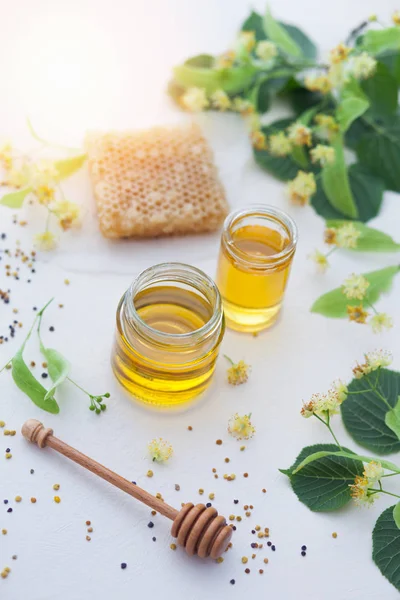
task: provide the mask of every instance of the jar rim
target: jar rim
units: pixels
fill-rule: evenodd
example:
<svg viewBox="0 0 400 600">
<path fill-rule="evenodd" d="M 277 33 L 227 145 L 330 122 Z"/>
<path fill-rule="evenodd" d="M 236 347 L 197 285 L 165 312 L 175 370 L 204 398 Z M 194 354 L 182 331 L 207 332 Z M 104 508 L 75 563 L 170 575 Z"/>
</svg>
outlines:
<svg viewBox="0 0 400 600">
<path fill-rule="evenodd" d="M 298 230 L 295 222 L 287 213 L 274 206 L 266 204 L 254 204 L 247 207 L 238 209 L 230 213 L 224 221 L 223 232 L 222 236 L 230 253 L 234 256 L 235 259 L 249 267 L 262 269 L 277 265 L 285 260 L 290 254 L 294 253 L 297 244 L 298 234 Z M 235 246 L 235 242 L 231 234 L 232 225 L 244 218 L 250 216 L 271 217 L 283 225 L 287 231 L 289 236 L 289 244 L 281 251 L 267 257 L 251 257 L 245 252 L 241 251 Z"/>
<path fill-rule="evenodd" d="M 200 269 L 184 263 L 174 262 L 167 262 L 154 265 L 142 271 L 134 280 L 125 294 L 125 300 L 132 323 L 139 325 L 141 333 L 161 344 L 173 341 L 181 345 L 188 343 L 192 344 L 194 340 L 200 338 L 204 339 L 211 335 L 221 323 L 223 317 L 222 302 L 218 288 L 214 281 Z M 213 313 L 209 320 L 201 328 L 185 333 L 168 333 L 155 329 L 140 317 L 135 306 L 134 299 L 137 294 L 145 285 L 162 281 L 167 282 L 179 281 L 200 291 L 210 303 Z"/>
</svg>

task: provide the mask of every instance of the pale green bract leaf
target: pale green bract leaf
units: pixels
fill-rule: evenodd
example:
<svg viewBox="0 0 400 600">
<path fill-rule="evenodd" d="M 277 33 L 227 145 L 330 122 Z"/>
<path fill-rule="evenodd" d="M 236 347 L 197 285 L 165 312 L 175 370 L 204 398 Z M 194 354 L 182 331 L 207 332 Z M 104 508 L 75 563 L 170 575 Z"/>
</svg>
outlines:
<svg viewBox="0 0 400 600">
<path fill-rule="evenodd" d="M 83 165 L 87 159 L 87 154 L 80 154 L 67 159 L 62 159 L 54 162 L 54 166 L 58 173 L 57 179 L 60 180 L 67 178 L 79 170 Z"/>
<path fill-rule="evenodd" d="M 358 210 L 354 200 L 349 181 L 348 173 L 344 155 L 344 146 L 341 136 L 337 136 L 332 145 L 335 151 L 335 161 L 326 165 L 322 168 L 322 184 L 324 192 L 332 206 L 345 215 L 355 219 L 358 215 Z"/>
<path fill-rule="evenodd" d="M 12 360 L 12 376 L 18 388 L 24 393 L 41 409 L 53 414 L 59 414 L 59 407 L 55 399 L 51 396 L 47 397 L 47 391 L 33 375 L 24 361 L 22 353 L 24 348 L 21 348 L 16 354 Z"/>
<path fill-rule="evenodd" d="M 399 395 L 396 405 L 390 410 L 386 413 L 385 418 L 385 423 L 389 429 L 395 433 L 400 440 L 400 397 Z"/>
<path fill-rule="evenodd" d="M 31 191 L 30 187 L 13 192 L 9 193 L 3 196 L 0 200 L 0 205 L 6 206 L 10 208 L 17 209 L 21 208 L 26 197 Z"/>
<path fill-rule="evenodd" d="M 46 399 L 53 395 L 58 387 L 64 382 L 68 375 L 70 370 L 70 364 L 68 360 L 63 357 L 61 353 L 54 349 L 44 347 L 41 342 L 40 348 L 42 353 L 45 357 L 48 365 L 48 372 L 53 382 L 53 384 L 46 394 Z"/>
<path fill-rule="evenodd" d="M 374 458 L 363 455 L 356 454 L 351 452 L 337 450 L 339 451 L 321 451 L 313 453 L 309 455 L 296 466 L 292 471 L 292 476 L 300 471 L 306 466 L 315 461 L 333 455 L 359 461 L 364 463 L 368 463 L 374 460 Z M 381 459 L 379 461 L 383 468 L 400 474 L 400 468 L 392 462 Z"/>
<path fill-rule="evenodd" d="M 359 117 L 366 112 L 369 106 L 369 101 L 356 97 L 349 97 L 343 100 L 342 100 L 338 107 L 336 114 L 337 120 L 340 126 L 342 132 L 345 133 L 352 123 Z"/>
<path fill-rule="evenodd" d="M 363 37 L 362 46 L 364 50 L 374 55 L 389 50 L 400 49 L 400 27 L 392 27 L 381 30 L 370 30 L 365 33 Z"/>
<path fill-rule="evenodd" d="M 201 88 L 209 95 L 220 89 L 229 94 L 233 94 L 238 93 L 250 86 L 257 71 L 255 67 L 251 65 L 240 66 L 229 69 L 222 69 L 200 68 L 189 64 L 184 64 L 178 66 L 173 69 L 174 78 L 175 82 L 184 88 L 196 87 Z"/>
<path fill-rule="evenodd" d="M 398 502 L 395 506 L 393 510 L 393 517 L 395 522 L 398 529 L 400 529 L 400 502 Z"/>
<path fill-rule="evenodd" d="M 400 244 L 395 242 L 391 236 L 379 230 L 367 226 L 360 222 L 352 221 L 353 226 L 362 234 L 358 239 L 356 248 L 349 248 L 349 250 L 363 252 L 395 252 L 400 251 Z M 328 220 L 326 223 L 327 227 L 339 228 L 349 223 L 351 221 L 343 220 Z"/>
<path fill-rule="evenodd" d="M 286 30 L 273 18 L 268 7 L 264 17 L 263 24 L 265 32 L 268 38 L 278 46 L 285 53 L 295 57 L 301 57 L 303 54 L 301 49 Z"/>
<path fill-rule="evenodd" d="M 359 299 L 349 299 L 342 293 L 342 287 L 339 287 L 321 296 L 316 300 L 311 308 L 311 312 L 320 314 L 330 318 L 347 318 L 347 306 L 355 306 L 361 303 Z M 379 298 L 382 293 L 390 289 L 394 277 L 399 271 L 399 267 L 394 266 L 362 274 L 370 283 L 366 293 L 365 300 L 367 304 L 374 304 Z"/>
</svg>

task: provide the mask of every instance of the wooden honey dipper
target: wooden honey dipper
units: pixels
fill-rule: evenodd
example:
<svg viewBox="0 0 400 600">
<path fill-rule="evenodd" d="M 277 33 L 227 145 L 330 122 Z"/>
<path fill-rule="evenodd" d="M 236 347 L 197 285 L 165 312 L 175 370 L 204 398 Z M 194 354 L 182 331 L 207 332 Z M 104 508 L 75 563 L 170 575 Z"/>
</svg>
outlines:
<svg viewBox="0 0 400 600">
<path fill-rule="evenodd" d="M 187 554 L 191 556 L 197 554 L 200 558 L 210 557 L 214 559 L 219 558 L 227 548 L 233 533 L 232 527 L 228 526 L 224 517 L 219 515 L 215 508 L 199 504 L 186 503 L 179 511 L 154 496 L 75 449 L 53 435 L 53 429 L 45 428 L 39 420 L 31 419 L 24 423 L 21 430 L 23 436 L 29 441 L 35 443 L 41 448 L 48 446 L 122 490 L 173 521 L 171 532 L 172 536 L 176 538 L 179 545 L 185 547 Z"/>
</svg>

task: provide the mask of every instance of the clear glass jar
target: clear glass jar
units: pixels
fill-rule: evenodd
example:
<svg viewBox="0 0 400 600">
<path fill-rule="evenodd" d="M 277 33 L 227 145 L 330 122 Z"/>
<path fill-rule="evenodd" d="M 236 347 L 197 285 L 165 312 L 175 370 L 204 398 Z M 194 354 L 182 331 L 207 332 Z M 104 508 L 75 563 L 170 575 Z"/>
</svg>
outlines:
<svg viewBox="0 0 400 600">
<path fill-rule="evenodd" d="M 275 322 L 280 310 L 297 242 L 297 228 L 294 222 L 286 213 L 272 206 L 259 204 L 232 212 L 225 220 L 222 236 L 216 281 L 222 297 L 227 327 L 246 332 L 256 332 L 269 327 Z"/>
<path fill-rule="evenodd" d="M 117 310 L 117 324 L 114 348 L 112 355 L 112 366 L 117 379 L 132 395 L 148 404 L 165 408 L 181 405 L 196 397 L 207 388 L 211 381 L 225 328 L 221 299 L 216 284 L 204 273 L 195 267 L 178 263 L 167 263 L 154 266 L 142 272 L 123 296 Z"/>
</svg>

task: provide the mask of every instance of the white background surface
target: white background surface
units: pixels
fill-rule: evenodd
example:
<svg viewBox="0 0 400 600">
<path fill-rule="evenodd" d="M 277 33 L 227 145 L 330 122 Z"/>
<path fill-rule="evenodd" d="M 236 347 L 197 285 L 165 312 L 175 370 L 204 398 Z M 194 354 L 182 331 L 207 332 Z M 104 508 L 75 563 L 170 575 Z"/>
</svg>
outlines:
<svg viewBox="0 0 400 600">
<path fill-rule="evenodd" d="M 318 422 L 300 419 L 301 401 L 315 391 L 324 391 L 334 378 L 350 379 L 352 365 L 366 351 L 382 346 L 395 352 L 394 368 L 400 368 L 398 281 L 379 305 L 397 321 L 394 330 L 377 338 L 366 328 L 308 313 L 315 297 L 341 283 L 345 275 L 397 263 L 394 255 L 337 254 L 327 275 L 317 276 L 306 255 L 321 244 L 323 224 L 310 208 L 289 207 L 281 184 L 255 166 L 242 124 L 234 115 L 206 115 L 199 119 L 212 143 L 232 208 L 256 202 L 269 202 L 288 210 L 298 223 L 300 239 L 281 321 L 270 331 L 256 338 L 227 331 L 222 350 L 237 360 L 243 358 L 254 367 L 248 384 L 234 389 L 225 382 L 225 360 L 219 360 L 214 384 L 201 405 L 185 414 L 167 416 L 148 412 L 131 403 L 114 381 L 109 364 L 116 305 L 122 293 L 141 269 L 159 261 L 184 259 L 214 275 L 219 235 L 158 241 L 110 243 L 102 239 L 97 230 L 89 184 L 85 171 L 65 185 L 69 197 L 87 207 L 83 230 L 62 235 L 60 248 L 52 254 L 40 254 L 30 286 L 25 274 L 19 282 L 6 279 L 0 268 L 0 288 L 12 287 L 11 305 L 0 304 L 0 327 L 3 334 L 17 309 L 24 326 L 13 342 L 0 346 L 0 365 L 15 352 L 34 315 L 32 308 L 56 297 L 44 320 L 44 338 L 72 360 L 74 377 L 93 392 L 111 392 L 108 412 L 98 418 L 87 410 L 86 399 L 67 384 L 59 395 L 61 414 L 55 417 L 39 410 L 13 385 L 9 371 L 0 377 L 0 418 L 17 431 L 27 417 L 40 418 L 61 438 L 154 493 L 160 491 L 168 502 L 178 507 L 181 501 L 199 501 L 198 488 L 215 493 L 215 506 L 225 515 L 238 512 L 232 498 L 254 505 L 252 517 L 238 525 L 233 547 L 222 564 L 201 562 L 169 549 L 169 522 L 157 515 L 154 529 L 148 529 L 149 509 L 54 453 L 29 447 L 19 434 L 13 438 L 1 437 L 1 458 L 7 445 L 12 448 L 12 460 L 0 459 L 0 499 L 10 498 L 11 514 L 0 504 L 0 528 L 8 528 L 8 536 L 0 536 L 0 568 L 9 565 L 13 571 L 0 585 L 1 600 L 83 600 L 90 596 L 100 599 L 159 598 L 190 600 L 252 597 L 319 600 L 394 599 L 399 595 L 374 566 L 371 557 L 371 532 L 377 517 L 391 503 L 383 498 L 369 511 L 350 506 L 333 514 L 315 514 L 299 503 L 278 467 L 288 467 L 304 445 L 331 441 Z M 185 119 L 163 93 L 172 66 L 190 55 L 204 51 L 216 54 L 226 48 L 251 8 L 245 0 L 138 0 L 0 1 L 0 132 L 25 148 L 33 147 L 24 123 L 28 114 L 42 136 L 70 145 L 81 145 L 86 128 L 136 127 Z M 301 26 L 325 51 L 343 39 L 349 30 L 374 11 L 387 21 L 396 6 L 394 1 L 339 0 L 335 2 L 271 0 L 275 17 Z M 235 412 L 252 412 L 257 433 L 243 453 L 226 432 L 227 420 Z M 0 213 L 0 230 L 8 233 L 7 244 L 12 248 L 17 237 L 28 251 L 32 235 L 40 230 L 40 218 L 26 210 L 29 226 L 24 229 L 11 225 L 11 213 L 4 208 Z M 241 556 L 250 556 L 251 528 L 258 523 L 269 527 L 276 552 L 259 551 L 257 561 L 250 560 L 251 575 L 245 575 Z M 153 466 L 153 479 L 144 476 L 151 465 L 146 454 L 146 443 L 157 435 L 172 442 L 176 454 L 167 466 Z M 398 238 L 399 196 L 386 192 L 383 210 L 373 224 Z M 211 468 L 238 474 L 234 483 L 212 478 Z M 354 448 L 338 417 L 335 426 L 340 440 Z M 60 482 L 61 505 L 54 504 L 52 485 Z M 93 521 L 92 542 L 86 542 L 85 520 Z M 28 347 L 27 359 L 40 360 L 35 347 Z M 307 558 L 299 556 L 302 543 L 308 546 Z M 17 506 L 12 499 L 19 493 L 24 500 Z M 222 447 L 214 445 L 217 438 L 225 440 Z M 263 0 L 253 5 L 263 11 Z M 271 120 L 283 111 L 268 114 Z"/>
</svg>

